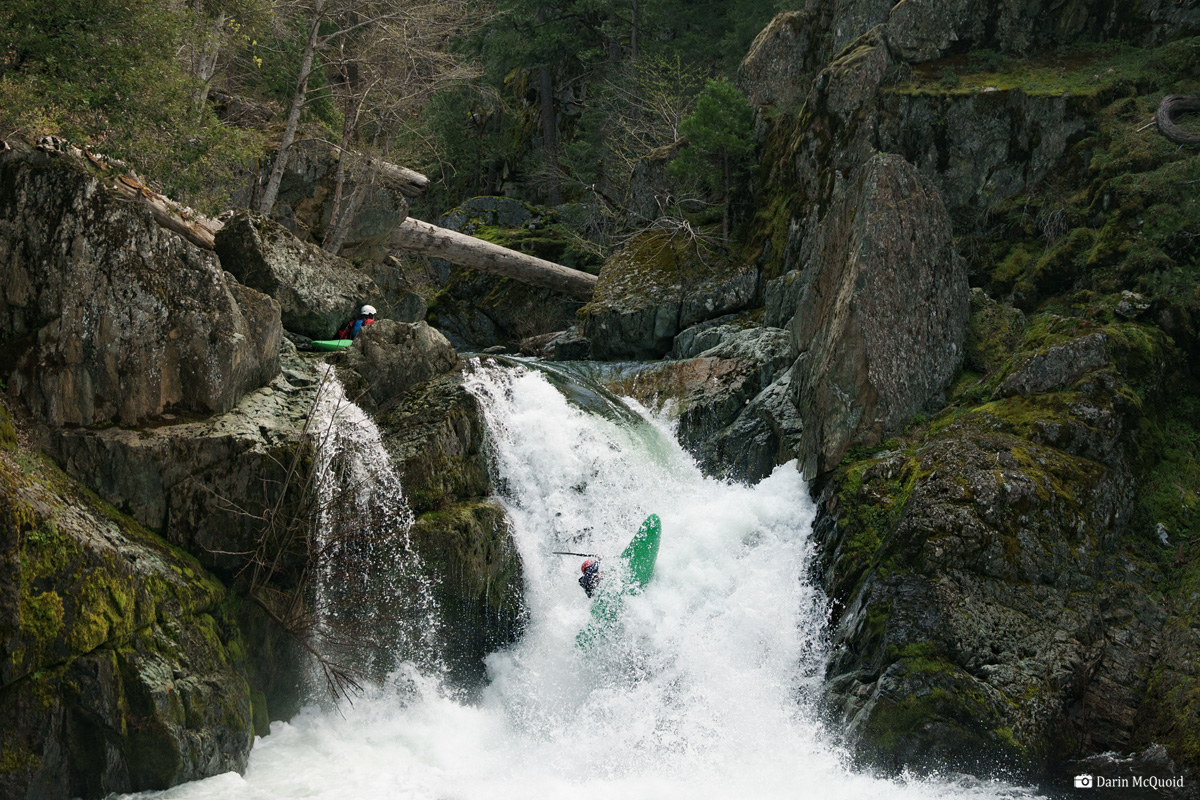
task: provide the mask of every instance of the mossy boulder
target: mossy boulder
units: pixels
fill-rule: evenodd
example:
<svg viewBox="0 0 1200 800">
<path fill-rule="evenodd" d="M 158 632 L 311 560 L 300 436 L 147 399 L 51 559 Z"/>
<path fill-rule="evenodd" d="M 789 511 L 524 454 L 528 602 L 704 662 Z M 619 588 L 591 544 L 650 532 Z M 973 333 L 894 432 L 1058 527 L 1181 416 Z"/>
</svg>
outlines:
<svg viewBox="0 0 1200 800">
<path fill-rule="evenodd" d="M 1146 724 L 1148 708 L 1163 712 L 1166 697 L 1183 698 L 1191 668 L 1181 666 L 1196 637 L 1177 637 L 1188 606 L 1171 600 L 1162 542 L 1139 519 L 1139 435 L 1175 361 L 1169 339 L 1143 325 L 1036 317 L 1010 359 L 985 376 L 961 381 L 954 406 L 874 454 L 847 460 L 824 489 L 817 532 L 822 548 L 820 572 L 834 605 L 835 655 L 829 667 L 828 700 L 865 759 L 890 769 L 947 767 L 990 770 L 1006 766 L 1037 774 L 1096 752 L 1141 750 L 1156 741 L 1170 741 L 1176 765 L 1193 769 L 1184 740 L 1170 733 L 1190 711 Z M 1007 394 L 1003 388 L 1012 376 L 1035 374 L 1051 350 L 1087 350 L 1102 341 L 1106 358 L 1081 372 L 1069 369 L 1025 394 Z"/>
<path fill-rule="evenodd" d="M 694 324 L 754 307 L 759 296 L 759 270 L 706 250 L 704 244 L 683 233 L 652 231 L 636 235 L 602 267 L 592 301 L 579 311 L 583 332 L 591 343 L 591 357 L 600 360 L 660 358 L 671 350 L 675 335 Z"/>
<path fill-rule="evenodd" d="M 435 378 L 417 387 L 377 415 L 377 422 L 386 435 L 386 442 L 398 468 L 410 508 L 418 515 L 458 501 L 484 497 L 490 493 L 491 483 L 486 448 L 486 430 L 478 401 L 462 384 L 463 377 L 460 370 Z"/>
<path fill-rule="evenodd" d="M 277 303 L 253 290 L 239 286 L 221 270 L 214 256 L 157 225 L 147 209 L 113 197 L 85 167 L 66 156 L 9 153 L 0 156 L 0 338 L 6 342 L 0 372 L 37 418 L 52 425 L 138 424 L 175 410 L 209 414 L 230 410 L 244 394 L 269 382 L 279 369 L 278 352 L 281 334 Z"/>
<path fill-rule="evenodd" d="M 9 797 L 100 797 L 109 793 L 162 789 L 183 782 L 245 767 L 253 736 L 247 678 L 227 647 L 237 634 L 220 628 L 211 615 L 225 594 L 224 588 L 191 557 L 175 549 L 78 486 L 43 457 L 22 451 L 0 455 L 0 564 L 5 573 L 0 601 L 0 770 L 0 792 Z"/>
<path fill-rule="evenodd" d="M 483 656 L 512 641 L 521 627 L 524 607 L 520 560 L 504 510 L 486 500 L 493 490 L 487 446 L 487 434 L 480 403 L 464 386 L 461 368 L 420 384 L 379 411 L 376 418 L 401 479 L 408 505 L 417 519 L 409 536 L 433 589 L 438 608 L 438 638 L 451 666 L 451 679 L 458 685 L 473 692 L 483 684 Z"/>
<path fill-rule="evenodd" d="M 427 570 L 437 577 L 433 591 L 438 602 L 441 626 L 439 633 L 447 645 L 443 658 L 459 683 L 471 686 L 481 686 L 485 678 L 482 661 L 486 655 L 515 641 L 525 624 L 522 564 L 514 544 L 509 521 L 503 509 L 490 503 L 475 500 L 444 506 L 439 510 L 426 512 L 417 518 L 412 533 L 413 543 Z"/>
</svg>

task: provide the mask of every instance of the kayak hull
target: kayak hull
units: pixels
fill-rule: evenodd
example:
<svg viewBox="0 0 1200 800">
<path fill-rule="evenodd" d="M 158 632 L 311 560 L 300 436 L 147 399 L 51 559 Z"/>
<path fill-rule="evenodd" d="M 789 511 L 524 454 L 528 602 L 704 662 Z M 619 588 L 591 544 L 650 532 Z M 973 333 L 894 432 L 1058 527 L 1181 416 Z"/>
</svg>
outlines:
<svg viewBox="0 0 1200 800">
<path fill-rule="evenodd" d="M 324 351 L 337 351 L 349 347 L 353 344 L 353 340 L 347 339 L 341 339 L 337 340 L 314 340 L 310 343 L 315 350 Z"/>
<path fill-rule="evenodd" d="M 657 515 L 652 514 L 643 523 L 629 544 L 612 565 L 605 567 L 599 593 L 591 605 L 592 621 L 577 636 L 577 646 L 587 647 L 603 636 L 619 618 L 626 599 L 641 592 L 653 577 L 661 534 L 661 523 Z"/>
</svg>

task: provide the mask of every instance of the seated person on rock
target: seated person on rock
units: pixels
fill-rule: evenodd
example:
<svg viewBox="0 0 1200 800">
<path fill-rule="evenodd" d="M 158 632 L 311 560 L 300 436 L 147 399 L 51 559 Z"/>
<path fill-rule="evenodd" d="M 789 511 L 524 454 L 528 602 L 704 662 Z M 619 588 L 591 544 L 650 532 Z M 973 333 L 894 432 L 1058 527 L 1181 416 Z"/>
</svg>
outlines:
<svg viewBox="0 0 1200 800">
<path fill-rule="evenodd" d="M 589 598 L 593 596 L 599 584 L 601 576 L 599 563 L 599 559 L 589 559 L 583 562 L 581 569 L 583 574 L 579 579 L 579 583 Z"/>
<path fill-rule="evenodd" d="M 355 339 L 364 326 L 372 324 L 375 320 L 376 310 L 372 305 L 363 305 L 359 313 L 343 324 L 337 333 L 336 339 Z"/>
</svg>

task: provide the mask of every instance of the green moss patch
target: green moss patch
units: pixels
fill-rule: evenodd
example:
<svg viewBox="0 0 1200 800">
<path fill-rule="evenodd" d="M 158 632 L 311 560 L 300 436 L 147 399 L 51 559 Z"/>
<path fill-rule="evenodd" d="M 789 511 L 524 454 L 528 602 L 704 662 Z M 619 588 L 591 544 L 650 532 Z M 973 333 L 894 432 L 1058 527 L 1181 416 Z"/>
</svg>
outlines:
<svg viewBox="0 0 1200 800">
<path fill-rule="evenodd" d="M 906 94 L 966 94 L 989 91 L 1004 92 L 1018 90 L 1032 96 L 1057 96 L 1068 95 L 1100 97 L 1126 93 L 1135 88 L 1149 89 L 1160 84 L 1163 76 L 1184 73 L 1199 62 L 1195 39 L 1183 39 L 1155 49 L 1141 48 L 1118 42 L 1077 45 L 1033 57 L 1016 59 L 989 51 L 980 51 L 914 65 L 907 79 L 893 85 L 890 91 Z"/>
</svg>

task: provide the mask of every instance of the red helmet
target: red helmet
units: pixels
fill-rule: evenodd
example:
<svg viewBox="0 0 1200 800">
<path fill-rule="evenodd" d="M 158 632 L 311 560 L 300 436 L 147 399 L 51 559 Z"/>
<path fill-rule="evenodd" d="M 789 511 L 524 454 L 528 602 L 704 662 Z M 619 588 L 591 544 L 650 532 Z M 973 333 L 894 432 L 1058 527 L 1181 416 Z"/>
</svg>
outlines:
<svg viewBox="0 0 1200 800">
<path fill-rule="evenodd" d="M 592 559 L 588 559 L 583 562 L 581 568 L 581 572 L 586 573 L 590 567 L 597 563 Z"/>
</svg>

